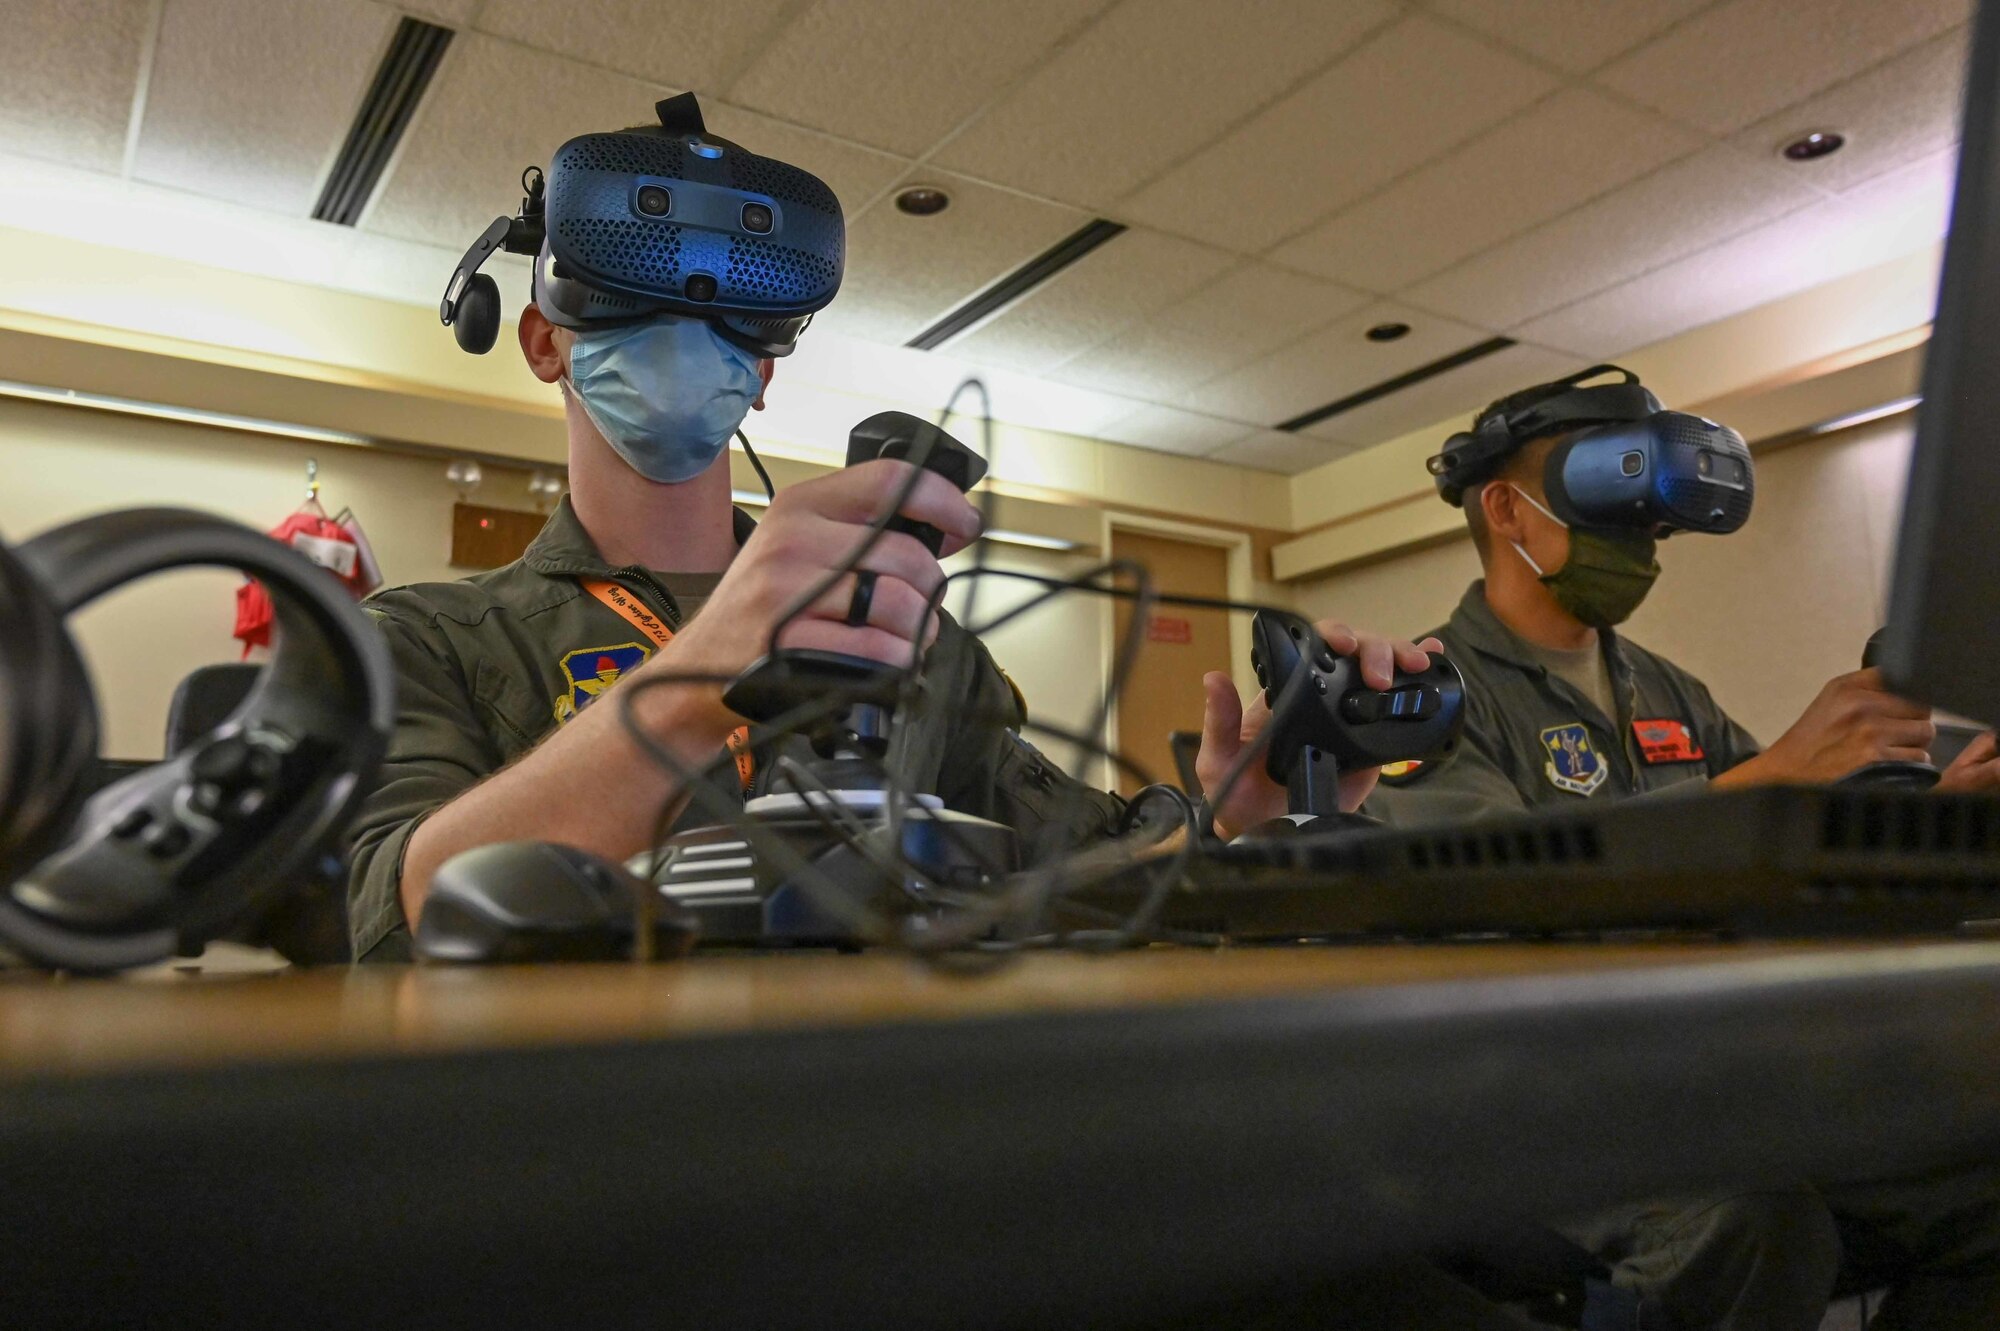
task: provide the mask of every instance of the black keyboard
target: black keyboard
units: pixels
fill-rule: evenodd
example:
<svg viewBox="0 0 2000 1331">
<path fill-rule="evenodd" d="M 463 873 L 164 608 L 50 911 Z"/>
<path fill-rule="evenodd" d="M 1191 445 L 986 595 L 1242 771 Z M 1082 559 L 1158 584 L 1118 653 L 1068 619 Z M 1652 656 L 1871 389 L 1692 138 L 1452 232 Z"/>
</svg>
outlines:
<svg viewBox="0 0 2000 1331">
<path fill-rule="evenodd" d="M 1500 934 L 1528 936 L 1651 930 L 1786 936 L 1946 932 L 1969 920 L 2000 918 L 2000 799 L 1828 788 L 1770 788 L 1638 800 L 1484 820 L 1451 828 L 1346 830 L 1225 846 L 1207 857 L 1168 898 L 1160 922 L 1168 928 L 1252 940 Z M 1076 894 L 1091 916 L 1132 911 L 1145 885 L 1123 880 Z"/>
</svg>

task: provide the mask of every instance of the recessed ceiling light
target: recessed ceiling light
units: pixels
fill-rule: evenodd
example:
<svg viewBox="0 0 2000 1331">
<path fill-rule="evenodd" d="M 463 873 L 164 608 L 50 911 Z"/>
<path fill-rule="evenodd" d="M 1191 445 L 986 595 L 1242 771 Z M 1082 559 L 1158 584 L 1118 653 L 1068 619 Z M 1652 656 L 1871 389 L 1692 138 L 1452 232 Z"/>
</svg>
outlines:
<svg viewBox="0 0 2000 1331">
<path fill-rule="evenodd" d="M 950 197 L 943 189 L 932 186 L 912 186 L 898 193 L 895 200 L 896 207 L 904 213 L 915 216 L 930 216 L 941 212 L 949 206 Z"/>
<path fill-rule="evenodd" d="M 1365 335 L 1368 340 L 1379 343 L 1396 341 L 1408 335 L 1412 330 L 1408 323 L 1392 321 L 1375 325 L 1367 329 Z"/>
<path fill-rule="evenodd" d="M 1814 131 L 1805 134 L 1785 144 L 1781 150 L 1783 157 L 1793 162 L 1804 162 L 1824 157 L 1837 151 L 1846 143 L 1843 134 L 1831 131 Z"/>
</svg>

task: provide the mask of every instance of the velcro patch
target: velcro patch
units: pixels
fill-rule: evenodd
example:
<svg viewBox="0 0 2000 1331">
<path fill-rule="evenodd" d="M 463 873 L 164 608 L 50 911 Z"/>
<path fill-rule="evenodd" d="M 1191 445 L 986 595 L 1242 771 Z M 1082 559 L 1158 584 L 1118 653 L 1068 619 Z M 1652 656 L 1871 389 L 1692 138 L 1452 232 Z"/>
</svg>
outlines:
<svg viewBox="0 0 2000 1331">
<path fill-rule="evenodd" d="M 1673 719 L 1635 719 L 1632 723 L 1634 736 L 1644 761 L 1650 765 L 1696 762 L 1705 760 L 1705 752 L 1696 740 L 1690 726 L 1685 722 Z"/>
</svg>

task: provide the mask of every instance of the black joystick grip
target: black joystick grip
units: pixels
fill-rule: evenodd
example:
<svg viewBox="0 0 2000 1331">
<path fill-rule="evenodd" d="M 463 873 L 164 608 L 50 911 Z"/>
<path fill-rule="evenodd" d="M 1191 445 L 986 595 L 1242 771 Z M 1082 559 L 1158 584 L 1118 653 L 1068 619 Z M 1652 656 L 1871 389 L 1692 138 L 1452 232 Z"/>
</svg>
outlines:
<svg viewBox="0 0 2000 1331">
<path fill-rule="evenodd" d="M 1886 760 L 1865 765 L 1839 779 L 1835 784 L 1843 786 L 1861 786 L 1918 792 L 1930 790 L 1940 779 L 1941 773 L 1934 764 L 1910 761 Z M 1883 627 L 1870 636 L 1864 647 L 1862 669 L 1870 669 L 1878 665 L 1883 640 L 1889 629 Z"/>
<path fill-rule="evenodd" d="M 1256 676 L 1274 713 L 1265 770 L 1276 781 L 1287 782 L 1303 749 L 1325 750 L 1344 771 L 1404 761 L 1432 761 L 1449 754 L 1464 726 L 1464 684 L 1459 671 L 1443 654 L 1431 653 L 1429 667 L 1418 673 L 1397 671 L 1388 690 L 1375 690 L 1362 681 L 1356 659 L 1335 655 L 1308 622 L 1296 616 L 1264 610 L 1252 618 L 1252 658 Z M 1298 681 L 1287 700 L 1287 684 Z"/>
<path fill-rule="evenodd" d="M 943 476 L 962 492 L 968 492 L 987 472 L 986 460 L 934 424 L 904 412 L 886 411 L 863 420 L 851 430 L 846 465 L 852 466 L 882 458 L 909 461 Z M 913 535 L 935 555 L 941 552 L 944 534 L 933 526 L 899 515 L 888 524 L 888 530 Z"/>
</svg>

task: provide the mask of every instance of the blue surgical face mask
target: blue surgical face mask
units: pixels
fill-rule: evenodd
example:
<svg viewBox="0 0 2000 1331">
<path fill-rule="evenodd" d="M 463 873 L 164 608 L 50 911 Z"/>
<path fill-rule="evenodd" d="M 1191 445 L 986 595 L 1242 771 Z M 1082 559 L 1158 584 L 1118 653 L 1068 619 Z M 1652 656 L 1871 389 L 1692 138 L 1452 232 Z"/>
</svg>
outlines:
<svg viewBox="0 0 2000 1331">
<path fill-rule="evenodd" d="M 756 355 L 721 337 L 707 321 L 665 314 L 643 323 L 579 332 L 571 350 L 570 382 L 585 412 L 609 444 L 637 473 L 656 483 L 674 484 L 694 479 L 715 462 L 763 389 Z"/>
</svg>

